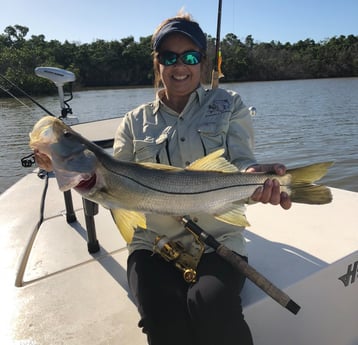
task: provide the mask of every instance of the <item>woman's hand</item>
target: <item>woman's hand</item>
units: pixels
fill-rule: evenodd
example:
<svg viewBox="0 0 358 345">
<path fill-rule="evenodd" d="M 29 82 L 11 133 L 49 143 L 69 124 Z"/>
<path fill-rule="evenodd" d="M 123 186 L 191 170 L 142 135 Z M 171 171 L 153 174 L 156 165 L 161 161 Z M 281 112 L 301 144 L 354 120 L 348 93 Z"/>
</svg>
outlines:
<svg viewBox="0 0 358 345">
<path fill-rule="evenodd" d="M 51 159 L 45 154 L 38 151 L 39 150 L 34 150 L 35 160 L 37 164 L 40 168 L 50 172 L 53 170 L 52 163 Z"/>
<path fill-rule="evenodd" d="M 262 187 L 257 188 L 250 198 L 254 201 L 259 202 L 265 203 L 263 204 L 270 203 L 276 205 L 280 204 L 282 208 L 288 210 L 291 206 L 291 201 L 288 194 L 285 192 L 280 192 L 280 187 L 279 182 L 275 179 L 267 179 Z M 286 167 L 282 164 L 277 163 L 271 164 L 254 165 L 248 168 L 245 172 L 255 172 L 274 173 L 280 176 L 284 175 L 286 172 Z"/>
</svg>

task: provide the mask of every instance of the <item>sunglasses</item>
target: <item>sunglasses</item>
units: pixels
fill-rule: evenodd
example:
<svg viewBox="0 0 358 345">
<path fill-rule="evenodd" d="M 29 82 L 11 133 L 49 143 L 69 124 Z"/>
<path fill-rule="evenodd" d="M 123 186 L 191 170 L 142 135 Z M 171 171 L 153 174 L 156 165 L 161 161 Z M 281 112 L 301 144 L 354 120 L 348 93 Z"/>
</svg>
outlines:
<svg viewBox="0 0 358 345">
<path fill-rule="evenodd" d="M 179 54 L 169 51 L 164 51 L 166 52 L 159 53 L 158 58 L 159 63 L 162 65 L 166 66 L 170 66 L 176 64 L 179 58 L 184 64 L 189 65 L 196 65 L 200 63 L 202 58 L 202 54 L 200 52 L 196 51 L 187 51 L 181 54 Z"/>
</svg>

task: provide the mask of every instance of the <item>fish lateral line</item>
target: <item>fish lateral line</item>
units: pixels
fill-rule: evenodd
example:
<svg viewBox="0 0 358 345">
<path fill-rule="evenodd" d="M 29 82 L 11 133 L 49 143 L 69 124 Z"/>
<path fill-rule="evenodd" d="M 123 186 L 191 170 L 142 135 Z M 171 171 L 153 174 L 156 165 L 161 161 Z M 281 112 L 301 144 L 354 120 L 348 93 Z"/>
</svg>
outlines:
<svg viewBox="0 0 358 345">
<path fill-rule="evenodd" d="M 250 183 L 242 184 L 238 184 L 227 186 L 209 189 L 204 190 L 195 192 L 188 192 L 174 191 L 172 192 L 167 190 L 156 188 L 153 187 L 137 180 L 131 177 L 117 172 L 116 174 L 124 178 L 132 181 L 138 185 L 139 185 L 153 191 L 158 192 L 165 194 L 172 195 L 195 195 L 204 194 L 206 193 L 229 189 L 237 187 L 245 187 L 256 186 L 258 187 L 263 185 L 263 183 L 256 183 L 248 184 Z"/>
<path fill-rule="evenodd" d="M 260 183 L 256 182 L 257 183 L 252 183 L 236 184 L 228 186 L 214 188 L 201 191 L 193 192 L 183 192 L 179 191 L 173 192 L 151 186 L 132 177 L 119 172 L 112 168 L 110 163 L 100 159 L 99 160 L 105 169 L 106 169 L 110 172 L 125 179 L 130 180 L 139 185 L 153 191 L 158 192 L 169 195 L 197 195 L 238 187 L 249 187 L 256 186 L 258 187 L 263 186 L 264 182 Z M 149 169 L 137 163 L 131 162 L 125 162 L 125 164 L 135 165 L 140 168 L 144 171 Z M 199 170 L 188 170 L 188 173 L 196 172 L 207 173 L 213 171 Z M 105 158 L 112 160 L 115 164 L 119 162 L 122 163 L 124 162 L 116 160 L 113 156 L 108 156 Z M 279 183 L 281 187 L 289 187 L 289 185 Z M 229 173 L 222 172 L 223 176 Z M 275 175 L 272 175 L 272 179 L 274 179 Z M 215 172 L 220 173 L 220 170 Z M 240 174 L 245 175 L 244 172 Z M 183 173 L 185 170 L 183 168 Z"/>
</svg>

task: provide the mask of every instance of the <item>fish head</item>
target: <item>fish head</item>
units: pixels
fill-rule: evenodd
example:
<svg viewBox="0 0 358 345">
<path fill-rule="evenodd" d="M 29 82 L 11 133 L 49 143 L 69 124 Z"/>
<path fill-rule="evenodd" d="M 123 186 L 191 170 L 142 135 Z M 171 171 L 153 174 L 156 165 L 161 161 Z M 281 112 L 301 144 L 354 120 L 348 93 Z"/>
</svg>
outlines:
<svg viewBox="0 0 358 345">
<path fill-rule="evenodd" d="M 53 117 L 47 116 L 39 120 L 30 134 L 30 147 L 48 156 L 52 163 L 53 170 L 60 190 L 65 191 L 78 186 L 84 188 L 93 186 L 95 182 L 95 172 L 97 163 L 97 159 L 94 153 L 88 149 L 86 145 L 79 140 L 79 135 L 60 120 Z"/>
</svg>

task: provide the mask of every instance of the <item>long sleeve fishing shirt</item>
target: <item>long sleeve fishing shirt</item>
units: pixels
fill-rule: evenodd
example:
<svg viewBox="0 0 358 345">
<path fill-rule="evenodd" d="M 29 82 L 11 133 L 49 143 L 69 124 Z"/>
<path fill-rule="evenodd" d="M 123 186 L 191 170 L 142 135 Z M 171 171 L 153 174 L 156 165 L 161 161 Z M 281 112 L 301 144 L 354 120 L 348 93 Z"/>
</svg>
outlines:
<svg viewBox="0 0 358 345">
<path fill-rule="evenodd" d="M 240 96 L 235 92 L 219 88 L 206 90 L 200 85 L 191 95 L 182 113 L 175 112 L 161 101 L 164 90 L 158 91 L 156 99 L 152 102 L 144 104 L 126 114 L 116 133 L 114 147 L 114 156 L 122 160 L 140 162 L 155 162 L 184 168 L 194 161 L 221 148 L 225 148 L 225 157 L 231 162 L 237 166 L 240 171 L 244 171 L 250 166 L 256 163 L 253 153 L 254 139 L 251 116 L 248 109 L 243 103 Z M 129 252 L 139 249 L 145 249 L 152 250 L 156 236 L 165 235 L 174 241 L 179 241 L 186 247 L 190 246 L 193 241 L 192 235 L 174 217 L 154 214 L 146 215 L 147 230 L 136 229 L 133 239 L 129 246 Z M 247 255 L 243 232 L 243 228 L 227 224 L 219 221 L 209 214 L 192 214 L 191 216 L 202 228 L 228 247 L 242 255 Z M 205 250 L 210 252 L 210 247 Z"/>
</svg>

